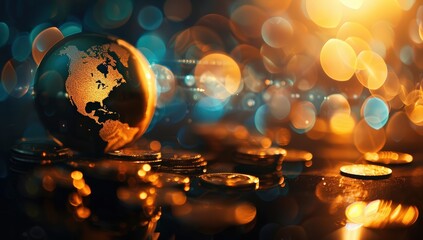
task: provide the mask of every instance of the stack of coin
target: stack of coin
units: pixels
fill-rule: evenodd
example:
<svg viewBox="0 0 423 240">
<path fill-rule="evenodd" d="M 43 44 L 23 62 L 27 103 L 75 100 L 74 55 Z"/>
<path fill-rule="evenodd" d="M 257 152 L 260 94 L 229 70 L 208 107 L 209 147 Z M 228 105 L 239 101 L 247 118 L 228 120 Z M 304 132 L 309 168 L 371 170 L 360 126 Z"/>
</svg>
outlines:
<svg viewBox="0 0 423 240">
<path fill-rule="evenodd" d="M 112 151 L 107 153 L 108 157 L 109 158 L 114 160 L 125 161 L 130 161 L 134 163 L 144 164 L 148 164 L 153 168 L 151 169 L 156 170 L 160 168 L 162 161 L 162 156 L 160 152 L 151 150 L 146 150 L 135 148 L 124 148 L 118 150 Z"/>
<path fill-rule="evenodd" d="M 57 143 L 50 139 L 25 139 L 18 142 L 11 150 L 11 157 L 10 161 L 12 170 L 23 171 L 25 167 L 31 168 L 35 165 L 44 165 L 51 164 L 59 162 L 70 159 L 74 155 L 71 149 L 62 147 Z"/>
<path fill-rule="evenodd" d="M 162 157 L 162 163 L 160 171 L 165 172 L 180 174 L 187 175 L 197 175 L 205 173 L 207 170 L 207 162 L 201 154 L 189 152 L 184 152 L 179 152 L 164 153 Z"/>
<path fill-rule="evenodd" d="M 238 149 L 234 160 L 236 164 L 235 171 L 242 173 L 249 174 L 256 176 L 260 179 L 260 189 L 264 189 L 268 188 L 282 184 L 284 180 L 282 174 L 282 162 L 286 154 L 286 150 L 281 148 L 257 148 L 253 147 L 249 148 L 244 147 Z"/>
</svg>

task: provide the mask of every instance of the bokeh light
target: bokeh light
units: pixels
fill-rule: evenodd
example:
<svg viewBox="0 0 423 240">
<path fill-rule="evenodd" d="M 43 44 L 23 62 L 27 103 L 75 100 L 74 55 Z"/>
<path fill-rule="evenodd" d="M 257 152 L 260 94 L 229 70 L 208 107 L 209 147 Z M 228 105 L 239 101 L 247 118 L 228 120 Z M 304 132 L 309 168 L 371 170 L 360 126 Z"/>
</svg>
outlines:
<svg viewBox="0 0 423 240">
<path fill-rule="evenodd" d="M 363 86 L 369 89 L 377 89 L 381 87 L 385 83 L 388 73 L 387 65 L 382 57 L 376 53 L 372 51 L 362 51 L 357 57 L 357 69 L 356 74 L 357 78 Z"/>
<path fill-rule="evenodd" d="M 241 82 L 241 73 L 238 65 L 233 59 L 228 56 L 224 54 L 216 53 L 212 53 L 202 58 L 198 63 L 195 69 L 195 75 L 197 86 L 205 90 L 205 94 L 211 97 L 219 99 L 225 99 L 237 92 L 240 86 Z"/>
<path fill-rule="evenodd" d="M 263 10 L 253 5 L 242 5 L 232 11 L 230 16 L 231 22 L 231 28 L 233 32 L 238 38 L 243 39 L 252 39 L 261 37 L 261 28 L 263 24 L 267 19 L 266 14 Z M 244 17 L 248 15 L 250 17 Z"/>
<path fill-rule="evenodd" d="M 156 77 L 157 89 L 158 103 L 157 103 L 159 106 L 169 101 L 173 98 L 174 93 L 176 89 L 175 88 L 176 82 L 175 84 L 175 79 L 174 75 L 170 69 L 162 65 L 156 64 L 155 64 L 151 66 L 151 67 Z"/>
<path fill-rule="evenodd" d="M 98 1 L 94 8 L 94 18 L 98 24 L 102 27 L 106 29 L 112 29 L 120 27 L 126 23 L 132 15 L 133 9 L 133 4 L 131 0 L 106 0 L 102 1 Z"/>
<path fill-rule="evenodd" d="M 9 60 L 3 67 L 1 74 L 1 83 L 3 88 L 9 95 L 14 97 L 19 98 L 25 95 L 28 91 L 32 82 L 35 71 L 34 72 L 35 67 L 32 62 L 28 60 L 24 62 L 20 62 L 15 60 Z"/>
<path fill-rule="evenodd" d="M 40 32 L 34 40 L 32 46 L 32 56 L 36 64 L 39 65 L 46 53 L 58 42 L 64 38 L 63 34 L 61 32 L 58 28 L 54 27 L 50 27 Z"/>
<path fill-rule="evenodd" d="M 70 22 L 66 22 L 61 25 L 60 26 L 59 28 L 63 35 L 65 37 L 82 32 L 82 27 L 80 23 L 78 22 L 72 21 L 68 21 Z"/>
<path fill-rule="evenodd" d="M 8 42 L 10 33 L 9 32 L 9 27 L 6 23 L 2 22 L 0 22 L 0 47 L 2 47 L 4 45 Z"/>
<path fill-rule="evenodd" d="M 341 3 L 347 7 L 352 9 L 356 10 L 360 9 L 363 4 L 365 0 L 340 0 Z"/>
<path fill-rule="evenodd" d="M 186 18 L 190 16 L 192 9 L 191 1 L 189 0 L 166 0 L 163 7 L 164 9 L 165 16 L 169 19 L 177 22 L 185 20 Z"/>
<path fill-rule="evenodd" d="M 150 62 L 150 64 L 156 62 L 154 61 L 150 61 L 155 59 L 160 60 L 165 56 L 166 52 L 166 46 L 162 39 L 159 37 L 153 34 L 145 34 L 140 37 L 137 41 L 136 45 L 137 49 L 141 51 L 144 55 L 147 55 L 147 58 Z"/>
<path fill-rule="evenodd" d="M 355 125 L 355 121 L 354 120 L 350 115 L 345 113 L 340 112 L 333 115 L 330 120 L 330 127 L 333 133 L 341 135 L 343 134 L 347 134 L 351 133 L 354 129 Z"/>
<path fill-rule="evenodd" d="M 357 124 L 354 130 L 354 144 L 358 151 L 362 153 L 371 152 L 377 152 L 381 150 L 384 146 L 386 142 L 386 138 L 385 131 L 383 128 L 377 130 L 369 126 L 363 118 Z"/>
<path fill-rule="evenodd" d="M 389 109 L 385 101 L 377 97 L 370 97 L 363 103 L 362 112 L 362 114 L 367 124 L 371 127 L 377 130 L 381 128 L 387 123 L 389 116 Z"/>
<path fill-rule="evenodd" d="M 158 28 L 159 28 L 162 23 L 163 19 L 163 15 L 160 9 L 154 6 L 149 5 L 151 6 L 146 6 L 141 9 L 138 15 L 138 22 L 142 28 L 146 29 L 147 30 L 154 30 Z"/>
<path fill-rule="evenodd" d="M 31 48 L 29 36 L 28 34 L 24 33 L 25 34 L 21 34 L 17 37 L 15 39 L 13 42 L 12 47 L 12 55 L 14 59 L 21 62 L 26 60 L 29 56 L 31 52 Z"/>
<path fill-rule="evenodd" d="M 368 43 L 369 42 L 373 39 L 371 32 L 365 27 L 361 24 L 356 22 L 352 22 L 348 21 L 348 22 L 343 23 L 341 27 L 338 30 L 336 36 L 338 39 L 345 40 L 350 37 L 357 37 L 363 40 Z"/>
<path fill-rule="evenodd" d="M 272 17 L 264 22 L 261 31 L 262 37 L 265 42 L 270 46 L 274 48 L 280 48 L 285 46 L 289 44 L 292 38 L 293 34 L 293 30 L 292 26 L 289 21 L 281 17 Z"/>
<path fill-rule="evenodd" d="M 351 111 L 351 108 L 349 103 L 345 96 L 341 94 L 331 94 L 325 98 L 321 104 L 320 108 L 319 115 L 320 116 L 327 119 L 331 119 L 334 114 L 338 113 L 342 113 L 348 115 L 350 115 Z"/>
<path fill-rule="evenodd" d="M 314 126 L 316 119 L 316 110 L 314 106 L 311 102 L 306 101 L 302 101 L 300 102 L 296 102 L 292 104 L 292 108 L 290 116 L 290 119 L 293 127 L 300 130 L 308 131 Z"/>
<path fill-rule="evenodd" d="M 314 23 L 321 27 L 326 28 L 334 28 L 338 26 L 341 21 L 343 17 L 343 7 L 339 0 L 305 0 L 307 14 Z"/>
<path fill-rule="evenodd" d="M 354 74 L 355 70 L 355 66 L 357 58 L 356 54 L 353 48 L 349 44 L 344 41 L 337 39 L 329 39 L 322 48 L 320 55 L 320 62 L 323 69 L 326 74 L 330 77 L 335 80 L 342 81 L 346 81 L 350 79 Z"/>
</svg>

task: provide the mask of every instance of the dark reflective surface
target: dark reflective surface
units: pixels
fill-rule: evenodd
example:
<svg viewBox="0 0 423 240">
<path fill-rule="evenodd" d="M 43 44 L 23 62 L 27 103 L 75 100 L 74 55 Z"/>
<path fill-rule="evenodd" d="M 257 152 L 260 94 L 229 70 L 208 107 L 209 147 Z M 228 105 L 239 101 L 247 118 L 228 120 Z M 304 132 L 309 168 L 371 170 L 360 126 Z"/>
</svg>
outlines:
<svg viewBox="0 0 423 240">
<path fill-rule="evenodd" d="M 249 191 L 238 191 L 202 187 L 197 177 L 179 177 L 175 175 L 157 175 L 143 164 L 109 160 L 75 158 L 72 162 L 49 165 L 32 166 L 24 171 L 15 171 L 7 153 L 3 154 L 0 164 L 2 239 L 210 239 L 419 239 L 423 237 L 421 214 L 423 203 L 423 172 L 422 154 L 414 154 L 414 163 L 407 165 L 391 166 L 393 172 L 389 178 L 374 180 L 349 178 L 340 174 L 339 167 L 348 163 L 364 163 L 349 160 L 334 162 L 341 157 L 332 149 L 326 149 L 327 154 L 313 154 L 312 164 L 305 162 L 284 162 L 282 168 L 284 183 L 276 187 Z M 386 212 L 389 205 L 390 222 L 361 222 L 350 208 L 359 206 L 363 202 Z M 230 171 L 236 168 L 236 163 L 232 161 L 232 154 L 223 151 L 221 156 L 208 160 L 208 172 Z M 378 217 L 373 214 L 366 219 Z"/>
</svg>

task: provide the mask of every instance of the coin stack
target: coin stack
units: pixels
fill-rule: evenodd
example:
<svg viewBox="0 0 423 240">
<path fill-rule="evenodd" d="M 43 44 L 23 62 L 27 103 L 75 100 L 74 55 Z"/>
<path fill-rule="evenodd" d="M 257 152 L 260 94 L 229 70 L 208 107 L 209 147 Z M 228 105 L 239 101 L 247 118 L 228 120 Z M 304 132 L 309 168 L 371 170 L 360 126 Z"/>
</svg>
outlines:
<svg viewBox="0 0 423 240">
<path fill-rule="evenodd" d="M 135 148 L 125 148 L 117 150 L 107 153 L 108 157 L 115 160 L 126 161 L 130 161 L 135 163 L 144 164 L 149 164 L 153 170 L 157 170 L 160 168 L 162 161 L 162 157 L 161 152 L 150 150 L 146 150 Z"/>
<path fill-rule="evenodd" d="M 201 154 L 189 152 L 173 152 L 169 153 L 164 153 L 162 156 L 162 164 L 159 171 L 178 174 L 189 175 L 198 175 L 207 172 L 207 162 Z"/>
<path fill-rule="evenodd" d="M 257 148 L 253 147 L 249 148 L 244 147 L 238 149 L 234 160 L 236 164 L 235 171 L 241 173 L 250 174 L 258 177 L 260 181 L 260 189 L 267 189 L 279 185 L 283 184 L 284 180 L 282 173 L 282 162 L 286 154 L 286 150 L 281 148 Z"/>
<path fill-rule="evenodd" d="M 11 156 L 10 161 L 12 170 L 20 172 L 26 170 L 26 168 L 31 169 L 36 165 L 45 165 L 52 164 L 63 161 L 69 159 L 74 155 L 71 149 L 62 147 L 51 139 L 26 139 L 22 140 L 12 147 L 11 152 Z"/>
</svg>

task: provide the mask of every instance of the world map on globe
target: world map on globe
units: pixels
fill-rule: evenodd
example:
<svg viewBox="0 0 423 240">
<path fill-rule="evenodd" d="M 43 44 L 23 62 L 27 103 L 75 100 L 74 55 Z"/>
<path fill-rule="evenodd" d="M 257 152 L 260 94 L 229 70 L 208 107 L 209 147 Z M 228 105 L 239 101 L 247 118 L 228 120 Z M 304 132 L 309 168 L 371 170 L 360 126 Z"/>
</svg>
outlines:
<svg viewBox="0 0 423 240">
<path fill-rule="evenodd" d="M 108 110 L 107 105 L 104 104 L 104 100 L 109 97 L 109 93 L 121 85 L 127 82 L 117 69 L 118 63 L 127 69 L 128 65 L 127 63 L 129 53 L 124 51 L 116 44 L 107 44 L 99 46 L 94 46 L 86 51 L 79 51 L 76 46 L 69 46 L 59 52 L 69 57 L 70 61 L 69 70 L 69 75 L 65 85 L 70 98 L 71 103 L 77 107 L 78 112 L 94 120 L 99 124 L 103 126 L 99 133 L 101 138 L 108 143 L 107 149 L 111 149 L 115 145 L 120 145 L 118 139 L 132 139 L 139 129 L 135 127 L 131 127 L 127 124 L 119 121 L 119 113 Z M 86 69 L 80 72 L 79 69 Z M 117 139 L 115 134 L 119 136 Z"/>
<path fill-rule="evenodd" d="M 137 138 L 145 131 L 153 115 L 155 100 L 154 88 L 155 80 L 148 63 L 139 52 L 126 42 L 105 36 L 83 35 L 68 39 L 58 44 L 40 65 L 36 76 L 35 93 L 35 102 L 42 121 L 51 134 L 66 145 L 72 146 L 77 149 L 86 149 L 88 145 L 94 151 L 109 151 L 120 148 Z"/>
</svg>

